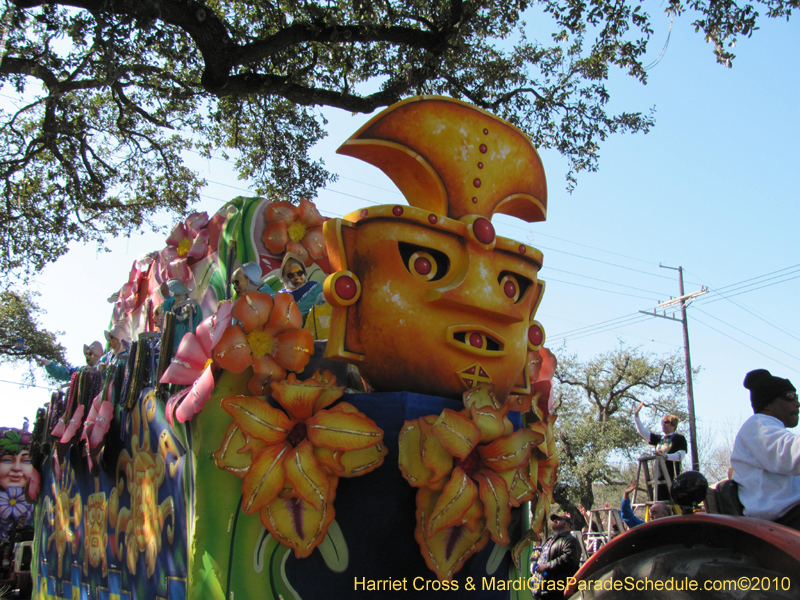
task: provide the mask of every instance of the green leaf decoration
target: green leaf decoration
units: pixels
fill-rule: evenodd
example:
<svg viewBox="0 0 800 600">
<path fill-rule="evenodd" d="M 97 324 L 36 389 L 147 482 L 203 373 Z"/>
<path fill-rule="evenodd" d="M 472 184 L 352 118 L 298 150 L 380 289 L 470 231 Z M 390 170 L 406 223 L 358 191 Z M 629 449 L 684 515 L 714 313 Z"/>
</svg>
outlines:
<svg viewBox="0 0 800 600">
<path fill-rule="evenodd" d="M 347 545 L 342 532 L 336 520 L 333 520 L 330 525 L 326 536 L 318 548 L 327 566 L 333 571 L 339 573 L 343 572 L 347 567 L 349 563 L 349 555 Z"/>
<path fill-rule="evenodd" d="M 225 600 L 225 595 L 217 574 L 218 566 L 209 553 L 205 552 L 203 556 L 203 567 L 200 571 L 201 579 L 199 583 L 200 591 L 198 597 L 208 600 Z"/>
<path fill-rule="evenodd" d="M 501 564 L 504 557 L 510 546 L 506 545 L 502 546 L 494 543 L 494 547 L 488 559 L 486 567 L 487 574 L 491 575 L 495 573 Z"/>
</svg>

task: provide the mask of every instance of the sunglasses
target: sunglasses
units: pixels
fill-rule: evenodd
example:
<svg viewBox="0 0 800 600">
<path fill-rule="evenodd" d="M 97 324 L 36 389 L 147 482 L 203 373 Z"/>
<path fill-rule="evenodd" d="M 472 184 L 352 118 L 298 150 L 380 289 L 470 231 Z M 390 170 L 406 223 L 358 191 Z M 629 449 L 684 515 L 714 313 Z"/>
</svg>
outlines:
<svg viewBox="0 0 800 600">
<path fill-rule="evenodd" d="M 303 276 L 303 272 L 302 270 L 298 270 L 296 271 L 292 271 L 287 274 L 288 278 L 292 279 L 301 277 Z"/>
<path fill-rule="evenodd" d="M 791 391 L 786 391 L 782 396 L 782 398 L 788 401 L 792 401 L 793 402 L 798 400 L 798 396 L 797 392 Z"/>
</svg>

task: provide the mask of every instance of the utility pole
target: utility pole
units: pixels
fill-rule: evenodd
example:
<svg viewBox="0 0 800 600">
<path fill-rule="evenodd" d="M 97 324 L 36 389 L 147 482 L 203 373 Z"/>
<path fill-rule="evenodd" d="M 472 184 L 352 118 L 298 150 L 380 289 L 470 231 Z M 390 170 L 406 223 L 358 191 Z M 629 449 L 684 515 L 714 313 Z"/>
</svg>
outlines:
<svg viewBox="0 0 800 600">
<path fill-rule="evenodd" d="M 679 277 L 679 288 L 680 296 L 657 305 L 652 312 L 638 311 L 644 314 L 682 322 L 684 344 L 688 406 L 692 465 L 692 470 L 699 471 L 699 458 L 698 454 L 693 391 L 693 379 L 691 365 L 687 313 L 686 309 L 691 300 L 708 292 L 708 288 L 704 287 L 699 291 L 688 294 L 684 293 L 683 271 L 682 267 L 671 267 L 659 264 L 660 267 L 678 271 Z M 682 319 L 678 319 L 673 316 L 667 316 L 666 309 L 676 306 L 680 303 Z M 656 309 L 662 309 L 663 314 L 657 314 Z"/>
</svg>

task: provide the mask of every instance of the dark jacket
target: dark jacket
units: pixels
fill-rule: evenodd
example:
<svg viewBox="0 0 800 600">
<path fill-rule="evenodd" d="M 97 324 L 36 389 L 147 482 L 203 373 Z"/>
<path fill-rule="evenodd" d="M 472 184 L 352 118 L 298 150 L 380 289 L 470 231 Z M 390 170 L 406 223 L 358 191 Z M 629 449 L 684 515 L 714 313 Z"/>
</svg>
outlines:
<svg viewBox="0 0 800 600">
<path fill-rule="evenodd" d="M 545 571 L 543 576 L 541 589 L 533 595 L 538 599 L 547 600 L 560 599 L 564 597 L 564 592 L 568 578 L 572 576 L 578 571 L 581 554 L 579 542 L 571 533 L 559 533 L 551 545 L 545 561 L 540 560 L 536 563 L 544 566 Z"/>
</svg>

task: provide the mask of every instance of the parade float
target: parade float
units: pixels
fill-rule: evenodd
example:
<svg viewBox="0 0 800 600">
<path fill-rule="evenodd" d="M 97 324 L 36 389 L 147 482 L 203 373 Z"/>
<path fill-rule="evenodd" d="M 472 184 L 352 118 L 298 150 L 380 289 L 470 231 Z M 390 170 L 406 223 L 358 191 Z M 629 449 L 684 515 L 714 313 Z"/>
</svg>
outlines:
<svg viewBox="0 0 800 600">
<path fill-rule="evenodd" d="M 0 479 L 1 526 L 34 518 L 31 578 L 15 573 L 15 586 L 31 585 L 34 599 L 205 600 L 378 597 L 404 592 L 432 598 L 448 592 L 475 598 L 527 598 L 531 543 L 542 534 L 551 505 L 558 464 L 550 399 L 555 358 L 544 346 L 544 330 L 535 317 L 544 289 L 541 251 L 496 235 L 492 217 L 500 212 L 532 223 L 546 219 L 547 195 L 543 165 L 528 138 L 514 126 L 469 104 L 441 97 L 414 97 L 387 108 L 349 138 L 338 151 L 367 162 L 389 175 L 408 203 L 370 206 L 339 219 L 323 220 L 313 203 L 237 197 L 213 215 L 194 213 L 174 227 L 163 247 L 135 260 L 125 283 L 113 295 L 106 354 L 97 362 L 100 343 L 86 345 L 87 367 L 62 371 L 70 382 L 38 413 L 34 430 L 3 430 L 0 445 L 10 479 Z M 794 598 L 800 570 L 800 533 L 759 519 L 706 514 L 662 519 L 621 534 L 585 563 L 566 594 L 584 598 L 616 594 L 607 582 L 665 580 L 683 574 L 701 584 L 737 574 L 785 586 L 764 598 Z M 703 597 L 728 598 L 712 590 Z"/>
<path fill-rule="evenodd" d="M 382 169 L 403 193 L 408 203 L 368 207 L 339 219 L 324 220 L 313 204 L 237 197 L 212 216 L 197 212 L 176 225 L 162 247 L 136 260 L 118 292 L 113 294 L 107 353 L 97 366 L 79 368 L 36 419 L 31 454 L 39 477 L 33 567 L 34 598 L 216 599 L 349 597 L 362 593 L 406 589 L 431 598 L 446 590 L 468 590 L 471 596 L 491 598 L 530 593 L 507 585 L 527 576 L 511 559 L 517 541 L 541 530 L 552 499 L 557 463 L 549 403 L 555 359 L 544 347 L 544 329 L 534 318 L 543 293 L 542 254 L 533 246 L 497 236 L 491 219 L 499 212 L 530 222 L 545 220 L 547 196 L 543 164 L 528 138 L 514 126 L 469 104 L 441 97 L 414 97 L 387 108 L 358 131 L 338 150 Z"/>
</svg>

